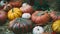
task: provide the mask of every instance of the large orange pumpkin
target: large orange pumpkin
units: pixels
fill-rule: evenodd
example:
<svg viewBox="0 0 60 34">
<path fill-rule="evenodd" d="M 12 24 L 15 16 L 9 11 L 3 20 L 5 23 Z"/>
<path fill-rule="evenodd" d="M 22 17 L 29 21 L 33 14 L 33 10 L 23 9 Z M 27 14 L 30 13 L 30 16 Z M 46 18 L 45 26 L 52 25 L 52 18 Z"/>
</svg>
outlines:
<svg viewBox="0 0 60 34">
<path fill-rule="evenodd" d="M 31 19 L 32 19 L 33 22 L 37 24 L 42 25 L 48 22 L 50 18 L 48 13 L 47 12 L 39 11 L 35 11 L 32 15 Z"/>
</svg>

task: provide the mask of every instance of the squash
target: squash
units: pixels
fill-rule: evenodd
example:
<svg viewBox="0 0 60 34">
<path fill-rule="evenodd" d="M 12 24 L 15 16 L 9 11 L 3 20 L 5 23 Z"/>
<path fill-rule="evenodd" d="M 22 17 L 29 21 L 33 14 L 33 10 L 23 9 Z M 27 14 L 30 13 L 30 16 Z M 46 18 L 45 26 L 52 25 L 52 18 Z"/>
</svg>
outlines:
<svg viewBox="0 0 60 34">
<path fill-rule="evenodd" d="M 20 3 L 18 2 L 10 2 L 9 4 L 13 7 L 20 7 Z"/>
<path fill-rule="evenodd" d="M 8 14 L 8 18 L 9 20 L 13 20 L 14 19 L 22 16 L 22 11 L 18 8 L 11 8 L 13 9 L 9 10 Z"/>
<path fill-rule="evenodd" d="M 7 13 L 5 11 L 1 10 L 0 11 L 0 25 L 5 24 L 5 23 L 7 19 Z"/>
<path fill-rule="evenodd" d="M 31 32 L 32 28 L 33 28 L 32 25 L 32 21 L 28 19 L 21 18 L 17 18 L 9 22 L 9 27 L 8 25 L 9 30 L 13 31 L 15 34 L 19 34 L 24 33 Z"/>
<path fill-rule="evenodd" d="M 58 33 L 59 31 L 60 33 L 60 20 L 55 20 L 57 21 L 53 22 L 52 26 L 52 30 Z"/>
<path fill-rule="evenodd" d="M 22 19 L 23 18 L 29 19 L 31 17 L 30 13 L 25 13 L 22 15 Z"/>
<path fill-rule="evenodd" d="M 6 4 L 3 9 L 3 10 L 7 12 L 13 7 L 9 4 Z"/>
<path fill-rule="evenodd" d="M 10 0 L 9 4 L 13 7 L 20 7 L 22 5 L 22 1 L 24 0 Z"/>
<path fill-rule="evenodd" d="M 32 6 L 28 5 L 30 4 L 24 3 L 23 2 L 22 7 L 19 8 L 21 9 L 23 13 L 33 13 L 34 10 L 33 10 Z"/>
<path fill-rule="evenodd" d="M 42 34 L 44 31 L 43 27 L 39 26 L 37 26 L 33 28 L 33 34 Z"/>
<path fill-rule="evenodd" d="M 60 20 L 60 12 L 55 11 L 51 11 L 50 15 L 53 21 Z"/>
<path fill-rule="evenodd" d="M 41 25 L 45 24 L 50 20 L 50 16 L 47 12 L 41 11 L 35 11 L 32 15 L 31 17 L 32 21 L 36 24 L 40 24 Z"/>
<path fill-rule="evenodd" d="M 57 16 L 55 11 L 52 11 L 50 14 L 51 17 L 53 21 L 56 21 L 58 17 L 59 16 Z"/>
</svg>

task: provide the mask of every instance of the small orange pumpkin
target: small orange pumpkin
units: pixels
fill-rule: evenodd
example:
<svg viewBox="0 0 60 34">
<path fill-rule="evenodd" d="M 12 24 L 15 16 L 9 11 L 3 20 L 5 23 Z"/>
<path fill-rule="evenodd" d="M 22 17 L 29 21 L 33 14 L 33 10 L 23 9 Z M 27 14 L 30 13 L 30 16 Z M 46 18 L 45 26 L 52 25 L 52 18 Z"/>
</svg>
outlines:
<svg viewBox="0 0 60 34">
<path fill-rule="evenodd" d="M 50 14 L 51 17 L 53 21 L 57 20 L 56 12 L 52 11 Z"/>
<path fill-rule="evenodd" d="M 51 17 L 53 21 L 59 20 L 60 18 L 60 16 L 57 14 L 60 14 L 55 11 L 52 11 L 50 14 Z"/>
<path fill-rule="evenodd" d="M 22 4 L 22 0 L 13 0 L 12 2 L 12 0 L 8 3 L 12 6 L 15 7 L 20 7 Z"/>
<path fill-rule="evenodd" d="M 34 23 L 42 25 L 48 22 L 50 18 L 48 13 L 47 12 L 39 11 L 35 11 L 32 15 L 32 17 L 31 18 Z"/>
</svg>

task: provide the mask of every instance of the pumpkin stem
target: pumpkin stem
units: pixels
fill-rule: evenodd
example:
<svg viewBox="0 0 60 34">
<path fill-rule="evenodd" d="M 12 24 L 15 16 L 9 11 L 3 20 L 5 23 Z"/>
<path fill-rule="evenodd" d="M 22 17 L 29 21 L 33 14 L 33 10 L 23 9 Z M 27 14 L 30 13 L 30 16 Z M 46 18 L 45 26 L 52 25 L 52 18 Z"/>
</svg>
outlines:
<svg viewBox="0 0 60 34">
<path fill-rule="evenodd" d="M 14 11 L 12 7 L 12 13 Z"/>
<path fill-rule="evenodd" d="M 39 16 L 44 15 L 44 12 L 40 12 L 36 15 Z"/>
</svg>

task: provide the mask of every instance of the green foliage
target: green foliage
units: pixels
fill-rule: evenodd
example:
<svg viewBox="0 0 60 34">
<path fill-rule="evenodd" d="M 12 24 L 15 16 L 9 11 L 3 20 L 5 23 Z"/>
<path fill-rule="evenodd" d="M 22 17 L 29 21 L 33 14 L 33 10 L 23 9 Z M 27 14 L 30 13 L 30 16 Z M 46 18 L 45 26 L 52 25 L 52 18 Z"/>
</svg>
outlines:
<svg viewBox="0 0 60 34">
<path fill-rule="evenodd" d="M 49 9 L 49 4 L 48 6 L 47 1 L 43 0 L 42 1 L 42 5 L 40 5 L 40 0 L 39 1 L 35 0 L 34 3 L 33 9 L 34 8 L 36 9 L 34 10 L 39 10 L 40 9 L 45 10 Z"/>
</svg>

